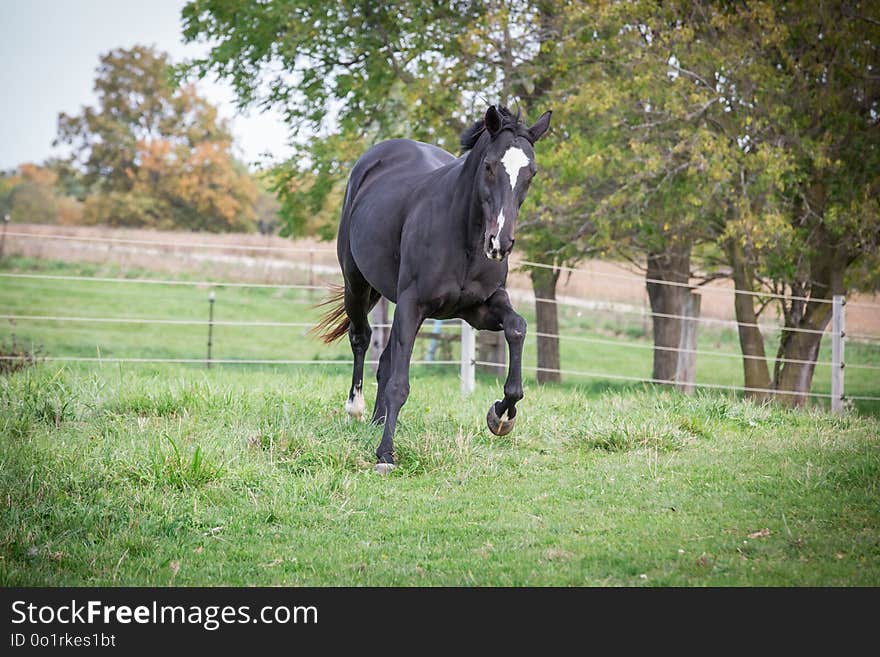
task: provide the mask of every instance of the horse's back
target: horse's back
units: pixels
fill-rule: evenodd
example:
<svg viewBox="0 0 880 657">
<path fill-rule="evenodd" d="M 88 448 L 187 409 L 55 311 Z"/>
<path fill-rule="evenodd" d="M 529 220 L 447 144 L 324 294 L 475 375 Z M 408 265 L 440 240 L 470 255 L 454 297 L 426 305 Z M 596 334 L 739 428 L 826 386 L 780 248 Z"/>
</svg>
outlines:
<svg viewBox="0 0 880 657">
<path fill-rule="evenodd" d="M 357 268 L 374 288 L 392 301 L 396 300 L 396 289 L 400 258 L 400 242 L 402 230 L 412 198 L 428 180 L 430 174 L 455 161 L 455 157 L 439 147 L 407 139 L 392 139 L 373 146 L 356 162 L 349 177 L 338 238 L 338 252 L 345 272 L 347 255 L 352 257 Z"/>
<path fill-rule="evenodd" d="M 407 139 L 392 139 L 380 143 L 372 147 L 358 159 L 350 175 L 349 184 L 354 187 L 351 199 L 356 204 L 357 197 L 369 188 L 376 186 L 387 187 L 397 191 L 390 196 L 399 196 L 401 182 L 413 181 L 454 161 L 455 157 L 446 151 L 436 146 Z"/>
</svg>

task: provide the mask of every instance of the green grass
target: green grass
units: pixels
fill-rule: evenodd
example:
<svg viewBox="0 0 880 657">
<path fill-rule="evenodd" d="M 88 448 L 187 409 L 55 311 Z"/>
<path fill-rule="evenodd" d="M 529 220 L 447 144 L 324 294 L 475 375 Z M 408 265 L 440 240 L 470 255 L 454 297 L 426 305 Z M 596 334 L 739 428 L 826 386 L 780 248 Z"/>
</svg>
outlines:
<svg viewBox="0 0 880 657">
<path fill-rule="evenodd" d="M 30 369 L 0 380 L 0 585 L 880 585 L 880 424 L 876 419 L 811 411 L 792 412 L 715 395 L 688 397 L 650 390 L 593 394 L 589 389 L 528 386 L 516 432 L 503 439 L 490 436 L 482 419 L 499 386 L 482 380 L 473 396 L 462 402 L 454 377 L 418 377 L 401 418 L 397 441 L 398 469 L 385 479 L 370 470 L 380 430 L 345 420 L 342 405 L 347 376 L 326 371 L 214 370 L 142 365 Z"/>
<path fill-rule="evenodd" d="M 484 427 L 485 412 L 502 387 L 493 377 L 479 376 L 475 394 L 462 401 L 455 368 L 413 368 L 411 398 L 402 413 L 396 443 L 399 468 L 384 479 L 371 471 L 380 429 L 346 421 L 342 406 L 351 375 L 347 364 L 294 367 L 227 366 L 212 368 L 159 364 L 47 364 L 0 378 L 0 585 L 879 585 L 880 569 L 880 420 L 853 410 L 836 417 L 817 408 L 795 412 L 712 393 L 686 397 L 636 384 L 568 377 L 563 385 L 541 386 L 529 377 L 515 433 L 496 439 Z M 3 279 L 0 300 L 6 314 L 206 318 L 208 290 L 177 287 Z M 205 347 L 205 328 L 22 322 L 6 328 L 51 355 L 201 357 Z M 347 345 L 323 346 L 296 329 L 218 329 L 214 336 L 216 358 L 350 359 Z M 314 318 L 313 300 L 303 293 L 225 288 L 218 290 L 217 318 L 307 322 Z M 645 375 L 650 371 L 650 350 L 570 343 L 563 346 L 563 367 Z M 600 316 L 564 311 L 562 330 L 647 345 L 637 326 L 619 326 Z M 5 268 L 65 275 L 155 276 L 100 267 L 13 260 Z M 714 382 L 742 383 L 737 359 L 719 359 L 699 374 Z M 705 330 L 701 349 L 736 350 L 733 333 Z M 877 381 L 848 372 L 848 383 L 877 395 Z M 878 362 L 878 352 L 865 346 L 859 362 Z M 534 341 L 530 340 L 526 362 L 534 362 Z"/>
</svg>

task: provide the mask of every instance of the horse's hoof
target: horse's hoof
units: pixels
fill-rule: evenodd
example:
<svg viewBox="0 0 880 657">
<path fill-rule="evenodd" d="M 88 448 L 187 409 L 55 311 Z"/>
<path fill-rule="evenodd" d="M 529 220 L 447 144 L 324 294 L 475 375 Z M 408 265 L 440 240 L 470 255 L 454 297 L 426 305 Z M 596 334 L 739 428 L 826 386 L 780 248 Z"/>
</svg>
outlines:
<svg viewBox="0 0 880 657">
<path fill-rule="evenodd" d="M 381 475 L 387 475 L 391 473 L 396 467 L 396 465 L 392 463 L 376 463 L 374 467 L 375 472 Z"/>
<path fill-rule="evenodd" d="M 515 425 L 515 409 L 509 409 L 513 412 L 508 416 L 509 411 L 505 411 L 500 418 L 495 407 L 501 404 L 501 400 L 496 400 L 490 407 L 486 419 L 489 430 L 495 435 L 500 436 L 504 436 L 510 433 L 513 429 Z"/>
</svg>

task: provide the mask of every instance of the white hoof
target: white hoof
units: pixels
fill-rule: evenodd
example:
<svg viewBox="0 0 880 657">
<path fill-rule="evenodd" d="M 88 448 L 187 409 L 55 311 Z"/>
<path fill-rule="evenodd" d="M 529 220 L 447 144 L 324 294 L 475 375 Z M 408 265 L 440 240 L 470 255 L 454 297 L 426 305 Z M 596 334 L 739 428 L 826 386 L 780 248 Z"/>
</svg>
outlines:
<svg viewBox="0 0 880 657">
<path fill-rule="evenodd" d="M 391 473 L 396 467 L 396 465 L 392 463 L 377 463 L 374 467 L 375 472 L 379 473 L 381 475 L 387 475 Z"/>
</svg>

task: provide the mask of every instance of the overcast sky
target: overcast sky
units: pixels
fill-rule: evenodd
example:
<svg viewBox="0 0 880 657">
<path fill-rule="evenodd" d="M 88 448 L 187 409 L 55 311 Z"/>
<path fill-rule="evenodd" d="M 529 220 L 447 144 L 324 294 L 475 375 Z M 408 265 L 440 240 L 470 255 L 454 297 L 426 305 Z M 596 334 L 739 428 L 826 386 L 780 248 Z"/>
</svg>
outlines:
<svg viewBox="0 0 880 657">
<path fill-rule="evenodd" d="M 24 162 L 39 162 L 60 151 L 52 148 L 59 112 L 79 113 L 81 106 L 96 103 L 92 88 L 100 54 L 117 47 L 129 47 L 135 44 L 151 45 L 170 53 L 174 62 L 203 53 L 204 47 L 182 45 L 180 11 L 186 0 L 0 0 L 0 155 L 0 170 L 11 169 Z M 283 122 L 278 115 L 253 112 L 248 116 L 237 115 L 229 86 L 210 82 L 199 82 L 200 93 L 220 108 L 221 115 L 230 119 L 239 156 L 250 164 L 266 152 L 277 158 L 289 155 Z"/>
</svg>

